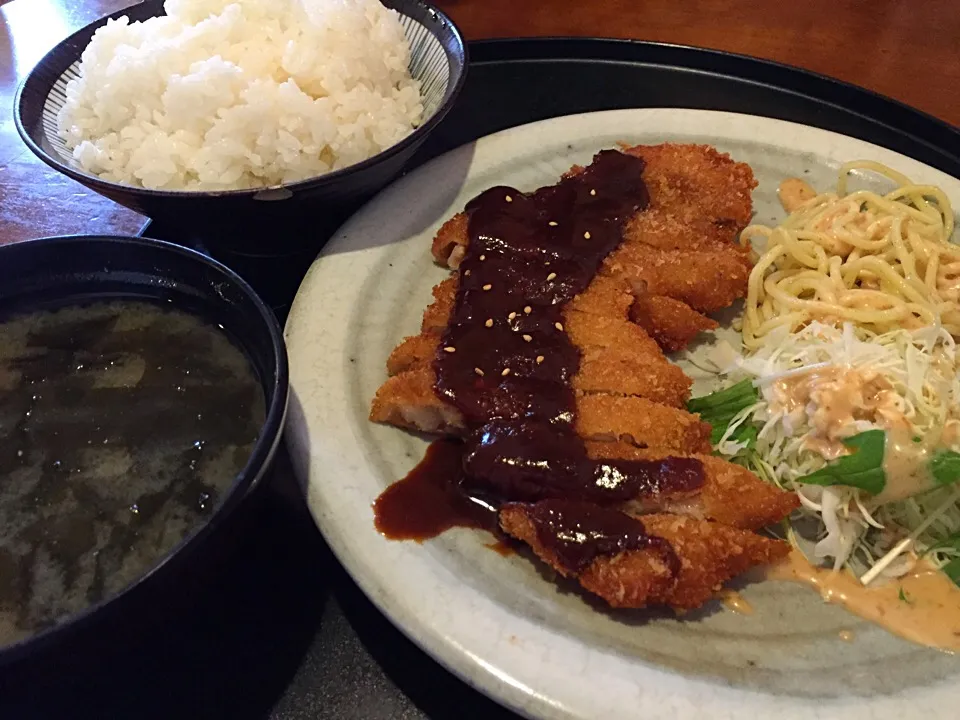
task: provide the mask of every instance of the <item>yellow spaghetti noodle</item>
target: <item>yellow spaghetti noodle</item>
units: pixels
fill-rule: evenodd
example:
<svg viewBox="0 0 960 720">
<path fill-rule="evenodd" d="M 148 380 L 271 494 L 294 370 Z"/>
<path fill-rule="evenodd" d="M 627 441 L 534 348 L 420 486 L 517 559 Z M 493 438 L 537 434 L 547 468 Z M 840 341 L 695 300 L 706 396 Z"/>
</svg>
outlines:
<svg viewBox="0 0 960 720">
<path fill-rule="evenodd" d="M 919 327 L 940 323 L 953 335 L 960 337 L 960 247 L 950 242 L 955 220 L 949 199 L 939 187 L 913 184 L 907 177 L 884 165 L 866 160 L 846 163 L 840 170 L 836 192 L 819 194 L 800 205 L 777 227 L 754 225 L 743 230 L 742 240 L 764 248 L 750 276 L 743 326 L 743 342 L 748 349 L 756 348 L 767 334 L 781 327 L 790 333 L 816 319 L 827 323 L 849 321 L 878 334 L 900 327 Z M 857 168 L 880 173 L 900 186 L 884 195 L 862 190 L 847 193 L 847 176 Z"/>
</svg>

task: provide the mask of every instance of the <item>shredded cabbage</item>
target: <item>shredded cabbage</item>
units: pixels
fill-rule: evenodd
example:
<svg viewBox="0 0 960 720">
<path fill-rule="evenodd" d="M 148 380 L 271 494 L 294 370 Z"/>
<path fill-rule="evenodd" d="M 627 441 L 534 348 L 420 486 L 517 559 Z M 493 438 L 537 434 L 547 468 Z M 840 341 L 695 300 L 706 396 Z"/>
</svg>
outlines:
<svg viewBox="0 0 960 720">
<path fill-rule="evenodd" d="M 715 447 L 718 453 L 751 469 L 763 479 L 798 493 L 802 506 L 793 523 L 793 535 L 806 537 L 806 549 L 816 560 L 831 560 L 835 568 L 847 566 L 860 575 L 918 529 L 904 556 L 885 560 L 881 575 L 894 577 L 908 572 L 918 557 L 926 553 L 938 567 L 960 557 L 960 504 L 956 488 L 940 488 L 891 502 L 877 502 L 874 497 L 853 487 L 803 485 L 796 480 L 825 466 L 829 460 L 847 452 L 840 439 L 873 429 L 907 431 L 919 442 L 955 450 L 960 449 L 960 417 L 956 414 L 960 396 L 956 341 L 940 326 L 875 334 L 847 323 L 840 327 L 813 322 L 796 332 L 776 331 L 769 333 L 752 353 L 742 356 L 721 340 L 706 355 L 711 371 L 731 381 L 751 378 L 759 390 L 760 401 L 736 415 Z M 755 423 L 759 431 L 752 448 L 729 440 L 743 423 Z"/>
</svg>

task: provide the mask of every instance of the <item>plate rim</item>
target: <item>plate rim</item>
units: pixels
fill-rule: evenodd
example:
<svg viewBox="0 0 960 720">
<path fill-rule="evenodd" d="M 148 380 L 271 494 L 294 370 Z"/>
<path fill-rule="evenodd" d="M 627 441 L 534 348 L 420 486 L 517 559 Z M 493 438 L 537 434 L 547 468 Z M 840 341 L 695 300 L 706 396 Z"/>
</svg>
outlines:
<svg viewBox="0 0 960 720">
<path fill-rule="evenodd" d="M 336 520 L 325 512 L 325 495 L 332 486 L 310 472 L 309 430 L 297 390 L 298 352 L 290 349 L 292 409 L 285 437 L 296 474 L 306 492 L 310 513 L 333 552 L 365 594 L 407 637 L 464 681 L 527 717 L 560 718 L 588 718 L 599 710 L 592 692 L 585 696 L 569 690 L 575 683 L 553 682 L 553 692 L 539 692 L 516 671 L 526 652 L 494 664 L 458 641 L 453 632 L 442 633 L 428 618 L 423 618 L 390 600 L 390 591 L 397 589 L 384 581 L 375 564 L 366 563 L 344 533 L 335 527 Z M 612 123 L 626 119 L 651 121 L 663 113 L 694 119 L 692 123 L 711 121 L 732 124 L 745 120 L 781 130 L 788 129 L 826 141 L 864 145 L 872 155 L 894 161 L 909 174 L 921 169 L 926 176 L 934 172 L 942 181 L 960 187 L 960 180 L 910 157 L 869 142 L 813 126 L 750 114 L 678 108 L 634 108 L 565 115 L 517 126 L 479 138 L 435 158 L 394 183 L 357 212 L 329 241 L 312 265 L 295 298 L 284 332 L 288 345 L 310 331 L 309 294 L 317 294 L 326 257 L 348 251 L 360 226 L 393 196 L 399 197 L 462 154 L 470 152 L 470 174 L 476 172 L 478 159 L 492 163 L 497 147 L 523 136 L 534 137 L 547 126 Z M 751 717 L 751 706 L 758 715 L 778 711 L 783 718 L 819 717 L 818 704 L 828 712 L 851 712 L 855 704 L 859 712 L 848 718 L 903 718 L 904 706 L 917 713 L 924 705 L 930 713 L 947 700 L 960 698 L 960 690 L 951 695 L 948 682 L 930 688 L 912 689 L 895 696 L 831 698 L 819 703 L 798 696 L 770 694 L 728 685 L 711 678 L 685 676 L 671 670 L 645 664 L 633 674 L 654 694 L 635 686 L 629 706 L 644 713 L 647 718 L 698 717 L 704 706 L 711 705 L 713 718 Z M 594 653 L 590 647 L 577 640 L 560 636 L 521 617 L 518 622 L 533 628 L 534 640 L 552 643 L 566 650 Z M 659 708 L 649 702 L 669 696 L 672 703 Z M 717 134 L 717 125 L 704 125 L 699 132 Z M 563 684 L 569 688 L 563 698 L 555 690 Z M 425 551 L 417 562 L 430 565 Z M 626 703 L 609 706 L 625 712 Z M 664 135 L 677 135 L 675 124 Z M 798 149 L 797 144 L 782 143 L 785 148 Z M 602 661 L 617 653 L 604 651 Z M 722 136 L 732 140 L 740 139 L 733 133 Z M 625 125 L 624 136 L 636 131 Z M 367 509 L 366 521 L 372 526 L 372 517 Z M 763 141 L 752 132 L 750 139 Z"/>
<path fill-rule="evenodd" d="M 895 97 L 841 78 L 787 62 L 728 50 L 671 42 L 595 36 L 561 36 L 485 38 L 467 42 L 474 54 L 471 58 L 472 64 L 541 60 L 614 61 L 645 63 L 696 71 L 757 83 L 802 96 L 888 128 L 916 143 L 929 147 L 955 165 L 960 162 L 960 152 L 947 150 L 946 139 L 960 139 L 960 127 Z M 936 132 L 938 141 L 928 140 L 923 134 Z M 871 103 L 869 109 L 861 106 L 864 101 Z M 851 96 L 861 104 L 849 101 Z"/>
</svg>

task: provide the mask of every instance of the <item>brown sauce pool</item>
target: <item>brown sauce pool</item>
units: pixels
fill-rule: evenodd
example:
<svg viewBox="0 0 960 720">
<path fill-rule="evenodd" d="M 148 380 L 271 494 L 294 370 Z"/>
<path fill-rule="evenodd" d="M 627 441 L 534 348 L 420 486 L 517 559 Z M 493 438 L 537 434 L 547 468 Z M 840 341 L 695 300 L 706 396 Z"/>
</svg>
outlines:
<svg viewBox="0 0 960 720">
<path fill-rule="evenodd" d="M 478 498 L 471 497 L 461 489 L 463 443 L 453 439 L 440 439 L 432 442 L 420 463 L 403 479 L 394 483 L 380 495 L 374 504 L 375 524 L 378 531 L 389 539 L 422 541 L 436 536 L 453 527 L 467 527 L 494 531 L 497 525 L 495 509 Z"/>
<path fill-rule="evenodd" d="M 146 572 L 205 521 L 248 460 L 265 416 L 265 400 L 257 375 L 241 350 L 217 327 L 182 312 L 140 301 L 110 301 L 17 315 L 0 322 L 0 646 L 25 638 L 122 590 Z"/>
</svg>

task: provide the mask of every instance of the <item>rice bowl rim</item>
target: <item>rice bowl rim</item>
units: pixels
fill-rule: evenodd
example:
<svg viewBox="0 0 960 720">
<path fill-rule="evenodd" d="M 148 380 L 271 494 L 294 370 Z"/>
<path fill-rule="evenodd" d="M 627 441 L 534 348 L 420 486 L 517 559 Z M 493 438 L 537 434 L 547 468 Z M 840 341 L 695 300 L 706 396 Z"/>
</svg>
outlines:
<svg viewBox="0 0 960 720">
<path fill-rule="evenodd" d="M 249 188 L 219 190 L 191 189 L 168 190 L 147 188 L 108 180 L 73 167 L 46 150 L 35 140 L 23 121 L 24 93 L 32 89 L 27 86 L 41 82 L 37 72 L 48 66 L 56 68 L 63 64 L 59 57 L 73 45 L 66 66 L 55 71 L 57 80 L 79 59 L 90 41 L 78 42 L 79 37 L 97 30 L 108 22 L 129 15 L 135 8 L 157 4 L 160 11 L 146 19 L 163 16 L 163 0 L 145 1 L 127 7 L 93 21 L 57 44 L 38 61 L 17 88 L 13 106 L 15 127 L 26 146 L 48 166 L 89 187 L 110 192 L 121 192 L 156 198 L 187 197 L 220 197 L 249 198 L 262 201 L 285 200 L 300 191 L 328 184 L 332 185 L 354 173 L 374 167 L 382 161 L 399 153 L 425 138 L 447 115 L 465 83 L 468 61 L 468 50 L 461 31 L 445 12 L 421 0 L 379 0 L 385 7 L 407 17 L 425 29 L 440 42 L 449 67 L 449 77 L 440 102 L 432 114 L 398 142 L 364 160 L 342 168 L 289 183 L 266 185 Z M 436 28 L 443 28 L 452 34 L 454 50 L 450 52 L 436 32 Z M 411 6 L 418 8 L 428 16 L 433 27 L 410 14 Z M 42 92 L 44 104 L 54 88 L 55 81 L 33 92 Z M 48 136 L 41 123 L 36 132 L 44 137 Z"/>
</svg>

